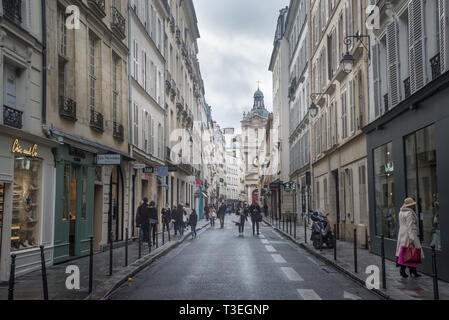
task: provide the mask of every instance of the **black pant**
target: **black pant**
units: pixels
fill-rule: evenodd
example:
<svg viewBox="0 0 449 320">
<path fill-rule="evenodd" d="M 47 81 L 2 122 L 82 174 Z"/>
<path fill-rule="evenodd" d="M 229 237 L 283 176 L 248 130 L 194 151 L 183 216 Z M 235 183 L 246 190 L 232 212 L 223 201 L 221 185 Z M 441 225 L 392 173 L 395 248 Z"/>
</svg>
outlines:
<svg viewBox="0 0 449 320">
<path fill-rule="evenodd" d="M 255 235 L 256 234 L 255 232 L 257 228 L 257 234 L 258 236 L 259 234 L 259 221 L 254 221 L 253 219 L 252 223 L 253 235 Z"/>
<path fill-rule="evenodd" d="M 241 219 L 240 221 L 239 228 L 239 233 L 244 233 L 244 231 L 245 219 Z"/>
<path fill-rule="evenodd" d="M 210 219 L 211 223 L 211 227 L 215 227 L 215 218 L 212 218 Z"/>
<path fill-rule="evenodd" d="M 222 229 L 224 228 L 224 224 L 225 216 L 221 216 L 219 217 L 220 219 L 220 225 Z"/>
<path fill-rule="evenodd" d="M 163 232 L 167 231 L 168 233 L 168 237 L 170 241 L 170 222 L 164 222 L 163 225 L 163 230 L 162 230 Z"/>
<path fill-rule="evenodd" d="M 157 224 L 150 224 L 150 233 L 152 233 L 153 246 L 154 245 L 156 245 L 157 235 Z"/>
</svg>

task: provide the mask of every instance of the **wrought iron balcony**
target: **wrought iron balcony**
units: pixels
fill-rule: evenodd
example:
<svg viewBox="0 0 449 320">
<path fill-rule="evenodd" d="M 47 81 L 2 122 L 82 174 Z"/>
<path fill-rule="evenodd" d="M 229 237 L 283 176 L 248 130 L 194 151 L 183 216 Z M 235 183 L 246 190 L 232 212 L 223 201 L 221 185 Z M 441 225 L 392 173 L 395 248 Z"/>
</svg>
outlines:
<svg viewBox="0 0 449 320">
<path fill-rule="evenodd" d="M 20 0 L 4 0 L 2 1 L 3 5 L 3 14 L 8 18 L 19 23 L 23 22 L 22 21 L 22 1 Z"/>
<path fill-rule="evenodd" d="M 171 75 L 169 71 L 167 70 L 165 70 L 165 79 L 166 89 L 168 93 L 171 88 L 171 84 L 172 84 L 171 80 Z"/>
<path fill-rule="evenodd" d="M 22 118 L 23 112 L 9 107 L 8 106 L 4 106 L 3 119 L 3 124 L 6 125 L 19 129 L 22 129 Z"/>
<path fill-rule="evenodd" d="M 180 27 L 176 27 L 176 40 L 177 44 L 180 44 L 181 42 L 181 32 L 179 28 Z"/>
<path fill-rule="evenodd" d="M 76 114 L 76 103 L 74 100 L 60 96 L 59 103 L 59 115 L 64 118 L 69 119 L 67 120 L 77 121 Z"/>
<path fill-rule="evenodd" d="M 437 55 L 430 59 L 432 75 L 432 80 L 434 80 L 440 76 L 441 74 L 441 68 L 440 57 L 440 53 L 437 54 Z"/>
<path fill-rule="evenodd" d="M 116 7 L 112 7 L 112 12 L 111 10 L 112 16 L 112 24 L 111 26 L 113 31 L 117 32 L 120 38 L 122 39 L 126 38 L 126 20 L 120 12 Z"/>
<path fill-rule="evenodd" d="M 411 95 L 410 78 L 410 77 L 406 79 L 405 79 L 403 83 L 404 83 L 404 89 L 405 95 L 405 99 L 409 98 Z"/>
<path fill-rule="evenodd" d="M 182 42 L 181 49 L 183 57 L 187 58 L 187 53 L 188 55 L 187 50 L 186 44 L 183 39 Z"/>
<path fill-rule="evenodd" d="M 184 107 L 184 99 L 183 97 L 178 95 L 178 100 L 176 105 L 179 110 L 182 111 L 183 111 Z"/>
<path fill-rule="evenodd" d="M 124 141 L 124 128 L 122 124 L 115 122 L 113 122 L 113 137 L 121 141 Z"/>
<path fill-rule="evenodd" d="M 104 131 L 104 119 L 103 115 L 99 112 L 98 112 L 93 109 L 91 109 L 90 126 L 95 130 L 102 132 Z"/>
<path fill-rule="evenodd" d="M 106 8 L 105 1 L 106 0 L 88 0 L 88 4 L 92 11 L 100 17 L 101 19 L 105 17 L 106 15 L 105 6 Z"/>
</svg>

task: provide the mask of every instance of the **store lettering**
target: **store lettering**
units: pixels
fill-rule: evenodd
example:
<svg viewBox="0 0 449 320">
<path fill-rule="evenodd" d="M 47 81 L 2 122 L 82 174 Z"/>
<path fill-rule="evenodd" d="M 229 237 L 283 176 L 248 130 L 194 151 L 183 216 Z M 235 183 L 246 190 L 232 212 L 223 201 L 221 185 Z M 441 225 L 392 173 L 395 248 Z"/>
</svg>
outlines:
<svg viewBox="0 0 449 320">
<path fill-rule="evenodd" d="M 27 149 L 23 149 L 20 144 L 18 139 L 15 139 L 15 140 L 12 147 L 12 152 L 18 154 L 20 154 L 32 157 L 37 157 L 38 155 L 37 148 L 38 148 L 37 144 L 35 144 Z"/>
</svg>

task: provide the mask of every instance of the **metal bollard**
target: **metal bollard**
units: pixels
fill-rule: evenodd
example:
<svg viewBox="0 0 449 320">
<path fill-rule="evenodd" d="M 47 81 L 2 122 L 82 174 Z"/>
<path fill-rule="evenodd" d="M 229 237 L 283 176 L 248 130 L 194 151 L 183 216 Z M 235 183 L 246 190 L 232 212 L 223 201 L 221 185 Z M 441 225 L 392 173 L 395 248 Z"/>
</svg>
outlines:
<svg viewBox="0 0 449 320">
<path fill-rule="evenodd" d="M 129 266 L 128 265 L 128 238 L 129 232 L 127 227 L 126 229 L 125 236 L 126 234 L 125 243 L 125 267 Z"/>
<path fill-rule="evenodd" d="M 433 284 L 434 296 L 434 300 L 439 300 L 439 296 L 438 279 L 437 269 L 436 256 L 436 250 L 434 245 L 430 248 L 432 248 L 432 262 Z"/>
<path fill-rule="evenodd" d="M 44 247 L 42 244 L 40 247 L 41 258 L 42 272 L 43 289 L 44 299 L 45 300 L 49 300 L 48 295 L 48 287 L 47 280 L 46 267 L 44 251 Z"/>
<path fill-rule="evenodd" d="M 138 259 L 141 259 L 141 255 L 142 251 L 141 252 L 142 247 L 141 236 L 140 232 L 140 228 L 139 227 L 139 232 L 138 247 Z"/>
<path fill-rule="evenodd" d="M 294 238 L 296 241 L 297 235 L 297 214 L 295 214 L 294 221 Z"/>
<path fill-rule="evenodd" d="M 304 234 L 305 238 L 304 241 L 305 239 L 305 244 L 307 244 L 307 224 L 305 218 L 304 221 Z"/>
<path fill-rule="evenodd" d="M 11 259 L 10 274 L 8 292 L 8 300 L 14 300 L 14 293 L 15 275 L 15 266 L 16 256 L 15 254 L 11 254 Z"/>
<path fill-rule="evenodd" d="M 354 229 L 354 267 L 355 273 L 358 273 L 357 260 L 357 229 Z"/>
<path fill-rule="evenodd" d="M 333 247 L 334 251 L 334 261 L 337 261 L 337 246 L 336 231 L 337 227 L 338 226 L 334 225 L 334 230 L 333 243 L 334 249 Z"/>
<path fill-rule="evenodd" d="M 164 246 L 165 242 L 165 225 L 163 222 L 162 233 L 162 246 Z"/>
<path fill-rule="evenodd" d="M 382 273 L 382 283 L 383 289 L 386 289 L 386 273 L 385 256 L 385 252 L 384 239 L 384 235 L 381 235 L 381 255 Z"/>
<path fill-rule="evenodd" d="M 90 245 L 89 264 L 89 294 L 92 293 L 93 289 L 93 238 L 91 235 L 90 240 Z"/>
<path fill-rule="evenodd" d="M 112 234 L 112 230 L 110 233 L 110 241 L 109 264 L 109 276 L 112 276 L 113 272 L 113 247 Z"/>
<path fill-rule="evenodd" d="M 155 226 L 156 230 L 156 233 L 155 231 L 156 235 L 156 248 L 158 248 L 158 239 L 159 233 L 157 232 L 158 226 L 158 224 L 156 224 L 156 228 Z"/>
</svg>

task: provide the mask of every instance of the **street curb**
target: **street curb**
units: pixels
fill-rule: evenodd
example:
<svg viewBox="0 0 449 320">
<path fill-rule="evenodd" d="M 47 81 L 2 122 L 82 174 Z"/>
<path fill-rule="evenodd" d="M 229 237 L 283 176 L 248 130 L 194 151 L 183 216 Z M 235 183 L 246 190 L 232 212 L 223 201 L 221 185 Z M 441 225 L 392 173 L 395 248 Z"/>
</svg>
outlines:
<svg viewBox="0 0 449 320">
<path fill-rule="evenodd" d="M 91 294 L 87 296 L 84 300 L 105 300 L 116 290 L 131 278 L 150 265 L 156 260 L 162 257 L 180 245 L 191 236 L 191 231 L 184 235 L 183 239 L 173 242 L 167 248 L 160 247 L 159 251 L 156 250 L 151 254 L 145 256 L 119 271 L 109 279 L 96 286 Z M 210 222 L 197 229 L 198 232 L 210 226 Z"/>
<path fill-rule="evenodd" d="M 309 247 L 304 244 L 299 242 L 290 235 L 275 227 L 268 222 L 269 221 L 264 220 L 265 223 L 271 227 L 276 231 L 286 237 L 291 241 L 309 253 L 313 255 L 327 264 L 330 265 L 336 269 L 341 273 L 347 276 L 352 280 L 367 290 L 374 293 L 382 298 L 386 300 L 395 300 L 395 299 L 381 291 L 377 289 L 370 289 L 372 290 L 367 289 L 365 285 L 365 281 L 359 278 L 333 261 L 321 255 L 313 250 Z"/>
</svg>

